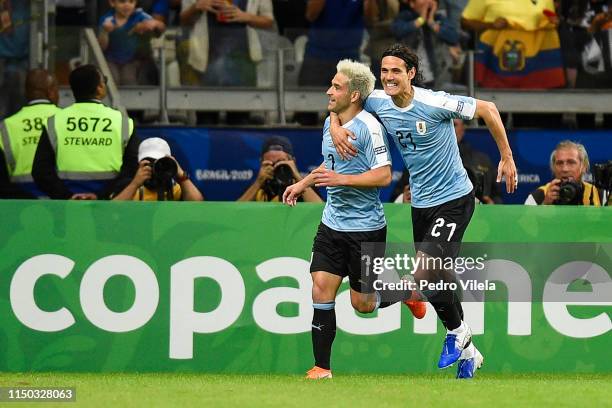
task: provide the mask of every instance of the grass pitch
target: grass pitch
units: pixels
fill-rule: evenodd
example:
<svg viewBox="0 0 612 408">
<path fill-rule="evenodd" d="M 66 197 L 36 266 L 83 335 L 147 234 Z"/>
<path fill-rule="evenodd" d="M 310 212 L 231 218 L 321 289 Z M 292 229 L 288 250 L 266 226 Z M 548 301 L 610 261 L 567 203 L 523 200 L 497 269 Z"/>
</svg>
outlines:
<svg viewBox="0 0 612 408">
<path fill-rule="evenodd" d="M 227 375 L 163 373 L 145 374 L 0 373 L 0 387 L 76 387 L 77 403 L 12 403 L 3 405 L 17 408 L 26 406 L 143 407 L 191 406 L 206 407 L 369 407 L 409 406 L 428 407 L 583 407 L 612 407 L 612 374 L 535 374 L 515 375 L 478 373 L 477 379 L 460 381 L 450 378 L 450 372 L 433 375 L 343 375 L 338 372 L 333 380 L 308 381 L 297 375 Z"/>
</svg>

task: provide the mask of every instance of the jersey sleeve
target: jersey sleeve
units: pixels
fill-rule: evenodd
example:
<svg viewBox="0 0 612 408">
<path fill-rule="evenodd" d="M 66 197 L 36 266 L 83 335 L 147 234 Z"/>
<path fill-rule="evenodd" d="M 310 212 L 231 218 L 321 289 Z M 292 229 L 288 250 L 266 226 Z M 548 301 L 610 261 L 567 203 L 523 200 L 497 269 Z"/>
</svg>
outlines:
<svg viewBox="0 0 612 408">
<path fill-rule="evenodd" d="M 459 119 L 472 120 L 476 111 L 476 99 L 465 96 L 452 95 L 442 91 L 438 92 L 435 92 L 427 90 L 422 90 L 419 99 L 429 106 L 429 110 L 432 117 L 439 120 Z"/>
<path fill-rule="evenodd" d="M 141 9 L 138 9 L 136 12 L 136 19 L 135 17 L 134 25 L 144 21 L 149 20 L 153 18 L 152 16 Z"/>
<path fill-rule="evenodd" d="M 363 145 L 361 146 L 363 150 L 370 169 L 374 169 L 385 166 L 391 165 L 391 158 L 389 149 L 383 128 L 382 127 L 379 122 L 375 121 L 367 126 L 362 127 L 363 139 Z"/>
<path fill-rule="evenodd" d="M 110 12 L 108 12 L 106 13 L 100 17 L 98 24 L 99 31 L 104 29 L 102 27 L 105 21 L 108 17 L 113 17 L 113 14 Z"/>
</svg>

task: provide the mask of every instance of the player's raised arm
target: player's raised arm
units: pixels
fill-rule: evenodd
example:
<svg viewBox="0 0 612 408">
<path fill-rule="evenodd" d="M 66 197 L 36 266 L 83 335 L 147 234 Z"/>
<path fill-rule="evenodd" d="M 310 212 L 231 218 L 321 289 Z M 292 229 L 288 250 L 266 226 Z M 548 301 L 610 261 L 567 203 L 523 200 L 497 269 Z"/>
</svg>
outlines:
<svg viewBox="0 0 612 408">
<path fill-rule="evenodd" d="M 518 184 L 517 172 L 511 149 L 509 145 L 505 129 L 496 105 L 492 102 L 476 99 L 476 108 L 475 117 L 479 117 L 483 119 L 486 125 L 493 137 L 499 149 L 501 157 L 498 167 L 497 182 L 501 182 L 503 176 L 505 176 L 507 192 L 513 194 Z"/>
<path fill-rule="evenodd" d="M 392 180 L 391 168 L 389 164 L 365 172 L 360 174 L 351 175 L 341 174 L 325 168 L 319 168 L 313 171 L 315 187 L 331 187 L 340 186 L 362 188 L 371 188 L 388 186 Z"/>
</svg>

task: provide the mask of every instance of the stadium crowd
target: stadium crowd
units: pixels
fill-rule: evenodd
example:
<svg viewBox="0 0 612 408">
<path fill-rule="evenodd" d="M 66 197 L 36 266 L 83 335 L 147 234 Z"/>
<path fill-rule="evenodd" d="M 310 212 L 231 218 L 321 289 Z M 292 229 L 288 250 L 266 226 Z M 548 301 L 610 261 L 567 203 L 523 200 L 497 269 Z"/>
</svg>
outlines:
<svg viewBox="0 0 612 408">
<path fill-rule="evenodd" d="M 290 45 L 297 68 L 296 85 L 327 87 L 339 60 L 347 58 L 367 63 L 378 74 L 382 51 L 395 42 L 408 44 L 421 60 L 422 81 L 418 85 L 439 89 L 466 89 L 466 50 L 476 49 L 475 78 L 484 87 L 517 88 L 612 87 L 612 0 L 606 0 L 356 0 L 97 0 L 57 0 L 56 18 L 58 47 L 52 76 L 29 68 L 29 23 L 32 18 L 29 1 L 0 1 L 0 113 L 4 164 L 0 163 L 1 197 L 22 198 L 44 194 L 54 198 L 69 198 L 80 192 L 60 188 L 51 193 L 39 184 L 49 173 L 41 170 L 37 181 L 38 140 L 50 136 L 45 123 L 32 123 L 28 130 L 20 130 L 32 143 L 25 157 L 29 164 L 16 163 L 16 157 L 26 149 L 11 148 L 11 132 L 19 132 L 10 120 L 25 109 L 47 107 L 44 118 L 55 115 L 57 85 L 70 84 L 76 98 L 79 89 L 72 81 L 78 62 L 79 41 L 74 29 L 85 25 L 94 27 L 114 80 L 119 85 L 156 84 L 158 73 L 151 43 L 162 33 L 170 29 L 180 33 L 170 40 L 176 59 L 167 63 L 176 65 L 174 83 L 186 86 L 261 86 L 269 76 L 269 63 L 276 48 Z M 124 188 L 139 190 L 151 170 L 138 153 L 138 143 L 131 120 L 113 119 L 120 150 L 113 152 L 113 165 L 101 164 L 96 170 L 103 173 L 108 170 L 125 181 L 96 194 L 96 198 L 127 197 Z M 502 202 L 492 179 L 491 160 L 460 139 L 464 124 L 456 123 L 462 157 L 467 168 L 478 168 L 485 179 L 485 191 L 481 201 L 490 204 Z M 273 196 L 260 190 L 273 171 L 264 155 L 286 153 L 292 180 L 300 180 L 293 152 L 277 148 L 262 152 L 262 169 L 241 200 L 274 201 Z M 101 102 L 106 94 L 106 77 L 96 68 L 96 88 L 79 100 Z M 44 142 L 42 149 L 43 170 L 52 167 L 59 148 Z M 229 125 L 251 123 L 250 112 L 231 112 L 224 118 Z M 295 119 L 301 124 L 320 125 L 320 116 L 296 111 Z M 219 123 L 219 115 L 201 112 L 197 117 L 200 124 Z M 176 161 L 173 183 L 184 183 L 185 173 Z M 15 182 L 31 183 L 27 190 L 15 189 Z M 583 149 L 577 148 L 580 163 L 584 164 Z M 404 201 L 408 201 L 403 184 L 399 188 Z M 555 184 L 560 179 L 551 161 Z M 314 191 L 307 201 L 320 200 Z M 189 197 L 203 199 L 199 192 Z M 76 167 L 76 172 L 89 170 Z"/>
<path fill-rule="evenodd" d="M 609 52 L 612 26 L 612 2 L 608 0 L 361 0 L 357 1 L 293 0 L 169 0 L 57 0 L 56 19 L 58 52 L 56 58 L 57 73 L 60 84 L 67 84 L 67 75 L 78 61 L 78 27 L 90 26 L 95 28 L 115 80 L 120 85 L 153 84 L 159 80 L 150 42 L 167 29 L 179 31 L 178 37 L 171 42 L 178 67 L 176 83 L 188 86 L 258 86 L 270 77 L 268 60 L 273 59 L 275 48 L 291 46 L 298 67 L 297 84 L 305 86 L 326 86 L 337 62 L 344 57 L 370 64 L 374 72 L 378 71 L 381 52 L 392 43 L 401 42 L 416 50 L 423 64 L 423 85 L 441 89 L 466 84 L 466 50 L 476 48 L 476 79 L 481 86 L 507 88 L 612 87 L 612 66 Z M 7 1 L 1 3 L 0 52 L 3 91 L 2 114 L 14 113 L 23 103 L 23 80 L 28 67 L 29 22 L 32 18 L 28 1 Z"/>
</svg>

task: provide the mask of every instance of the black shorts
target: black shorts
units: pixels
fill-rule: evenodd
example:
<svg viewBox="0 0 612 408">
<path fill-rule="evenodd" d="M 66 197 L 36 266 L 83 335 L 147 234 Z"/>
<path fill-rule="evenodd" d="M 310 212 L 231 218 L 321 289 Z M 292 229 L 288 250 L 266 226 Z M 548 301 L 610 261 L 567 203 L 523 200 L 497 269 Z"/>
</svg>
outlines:
<svg viewBox="0 0 612 408">
<path fill-rule="evenodd" d="M 413 236 L 416 250 L 423 252 L 430 256 L 443 258 L 447 257 L 456 258 L 458 254 L 461 241 L 473 214 L 475 205 L 474 193 L 473 191 L 468 194 L 440 205 L 428 208 L 418 208 L 412 207 L 411 214 L 412 214 Z"/>
<path fill-rule="evenodd" d="M 350 288 L 361 293 L 373 293 L 372 283 L 376 278 L 372 271 L 365 271 L 365 265 L 362 261 L 362 243 L 379 243 L 375 245 L 367 245 L 367 252 L 370 257 L 384 257 L 387 227 L 375 231 L 347 232 L 336 231 L 320 223 L 313 245 L 310 272 L 324 271 L 342 277 L 349 276 Z M 364 269 L 362 274 L 362 263 Z"/>
</svg>

